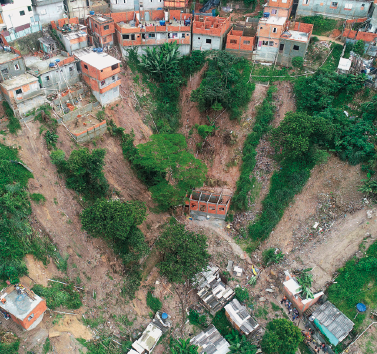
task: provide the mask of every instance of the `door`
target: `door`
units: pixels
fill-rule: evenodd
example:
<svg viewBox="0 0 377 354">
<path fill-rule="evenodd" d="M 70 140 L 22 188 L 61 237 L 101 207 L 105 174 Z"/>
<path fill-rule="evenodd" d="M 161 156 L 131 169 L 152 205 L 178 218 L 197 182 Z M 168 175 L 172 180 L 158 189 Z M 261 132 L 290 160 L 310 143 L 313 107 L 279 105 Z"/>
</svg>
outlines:
<svg viewBox="0 0 377 354">
<path fill-rule="evenodd" d="M 150 15 L 149 11 L 146 11 L 145 14 L 145 21 L 150 21 Z"/>
<path fill-rule="evenodd" d="M 279 52 L 282 52 L 284 49 L 284 44 L 280 44 L 279 48 Z"/>
<path fill-rule="evenodd" d="M 140 7 L 139 4 L 139 0 L 134 0 L 134 7 L 135 11 L 139 11 Z"/>
</svg>

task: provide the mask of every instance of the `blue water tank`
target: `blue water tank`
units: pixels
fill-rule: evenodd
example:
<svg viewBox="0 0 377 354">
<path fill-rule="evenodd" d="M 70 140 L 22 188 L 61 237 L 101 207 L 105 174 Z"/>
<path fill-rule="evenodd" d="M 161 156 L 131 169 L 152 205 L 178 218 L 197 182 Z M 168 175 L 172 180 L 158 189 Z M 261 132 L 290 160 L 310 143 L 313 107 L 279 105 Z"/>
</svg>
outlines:
<svg viewBox="0 0 377 354">
<path fill-rule="evenodd" d="M 168 318 L 168 317 L 167 313 L 162 313 L 161 318 L 164 320 Z"/>
<path fill-rule="evenodd" d="M 270 14 L 271 13 L 265 12 L 267 13 L 263 13 L 263 17 L 265 18 L 269 18 Z"/>
<path fill-rule="evenodd" d="M 60 62 L 60 59 L 56 59 L 55 62 L 58 63 Z"/>
<path fill-rule="evenodd" d="M 94 15 L 95 13 L 95 11 L 90 11 L 90 15 Z"/>
<path fill-rule="evenodd" d="M 50 63 L 49 66 L 50 67 L 52 68 L 55 67 L 55 63 Z"/>
<path fill-rule="evenodd" d="M 165 20 L 160 20 L 159 22 L 160 26 L 165 26 Z"/>
<path fill-rule="evenodd" d="M 93 48 L 92 50 L 93 52 L 97 52 L 97 48 Z"/>
<path fill-rule="evenodd" d="M 99 53 L 103 52 L 103 48 L 97 48 L 97 52 Z"/>
</svg>

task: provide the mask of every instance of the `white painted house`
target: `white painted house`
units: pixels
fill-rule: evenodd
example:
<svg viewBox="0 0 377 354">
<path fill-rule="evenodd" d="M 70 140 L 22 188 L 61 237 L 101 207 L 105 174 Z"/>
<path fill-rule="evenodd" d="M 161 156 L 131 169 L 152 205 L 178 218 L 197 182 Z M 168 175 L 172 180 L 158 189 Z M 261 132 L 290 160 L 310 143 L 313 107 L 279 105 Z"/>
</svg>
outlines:
<svg viewBox="0 0 377 354">
<path fill-rule="evenodd" d="M 35 14 L 39 16 L 40 23 L 43 25 L 49 24 L 52 21 L 56 21 L 59 19 L 63 18 L 64 12 L 64 7 L 63 0 L 32 0 L 33 9 Z"/>
</svg>

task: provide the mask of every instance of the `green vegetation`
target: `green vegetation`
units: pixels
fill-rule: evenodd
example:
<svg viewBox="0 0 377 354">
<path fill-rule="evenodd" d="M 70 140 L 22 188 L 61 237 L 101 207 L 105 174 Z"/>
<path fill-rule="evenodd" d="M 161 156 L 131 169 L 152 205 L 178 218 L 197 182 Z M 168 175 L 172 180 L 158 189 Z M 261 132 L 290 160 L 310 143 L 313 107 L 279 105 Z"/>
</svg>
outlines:
<svg viewBox="0 0 377 354">
<path fill-rule="evenodd" d="M 263 353 L 270 354 L 290 354 L 295 353 L 300 343 L 303 342 L 303 337 L 299 328 L 294 325 L 291 321 L 284 319 L 276 319 L 269 322 L 266 327 L 266 331 L 261 342 L 261 346 Z"/>
<path fill-rule="evenodd" d="M 252 173 L 256 164 L 256 148 L 264 134 L 267 133 L 270 124 L 274 117 L 275 107 L 273 104 L 273 93 L 277 91 L 276 86 L 272 86 L 268 89 L 266 97 L 261 105 L 257 109 L 253 130 L 247 137 L 244 143 L 243 154 L 240 178 L 237 182 L 237 188 L 232 199 L 232 207 L 236 210 L 247 210 L 250 202 L 250 193 L 255 183 L 255 178 L 249 179 Z"/>
<path fill-rule="evenodd" d="M 230 345 L 229 349 L 229 353 L 234 354 L 254 354 L 258 351 L 256 346 L 251 344 L 244 335 L 242 336 L 236 331 L 233 330 L 232 333 L 226 336 L 226 340 L 228 341 Z"/>
<path fill-rule="evenodd" d="M 194 345 L 190 345 L 190 338 L 186 340 L 182 339 L 173 339 L 171 336 L 170 341 L 170 346 L 169 346 L 171 354 L 197 354 L 198 352 L 198 347 Z"/>
<path fill-rule="evenodd" d="M 7 101 L 3 100 L 2 104 L 6 115 L 8 118 L 9 123 L 8 123 L 7 127 L 9 130 L 11 134 L 16 134 L 18 130 L 21 130 L 21 125 L 19 121 L 15 116 L 13 111 Z"/>
<path fill-rule="evenodd" d="M 264 266 L 266 267 L 272 264 L 276 264 L 280 262 L 280 261 L 284 256 L 284 254 L 279 250 L 275 248 L 271 248 L 264 250 L 262 253 L 262 257 Z"/>
<path fill-rule="evenodd" d="M 74 190 L 89 199 L 93 199 L 106 196 L 108 189 L 108 184 L 103 172 L 104 160 L 106 151 L 103 149 L 95 149 L 90 152 L 88 148 L 80 148 L 80 149 L 72 151 L 68 159 L 65 158 L 65 153 L 61 150 L 56 150 L 51 153 L 51 161 L 57 166 L 58 172 L 65 175 L 67 187 Z"/>
<path fill-rule="evenodd" d="M 166 277 L 170 282 L 174 283 L 183 284 L 194 278 L 194 276 L 207 267 L 210 256 L 207 250 L 208 248 L 206 235 L 200 234 L 185 230 L 184 224 L 178 223 L 175 219 L 171 219 L 170 224 L 166 226 L 165 230 L 161 235 L 156 244 L 157 248 L 162 254 L 162 260 L 158 265 L 161 275 Z"/>
<path fill-rule="evenodd" d="M 303 299 L 310 299 L 308 298 L 314 299 L 314 296 L 310 289 L 312 285 L 313 275 L 308 273 L 312 270 L 312 268 L 308 268 L 301 271 L 299 276 L 297 280 L 301 288 L 300 288 Z"/>
<path fill-rule="evenodd" d="M 295 57 L 293 57 L 291 62 L 293 67 L 302 68 L 303 66 L 304 61 L 303 57 L 297 56 Z"/>
<path fill-rule="evenodd" d="M 339 274 L 335 282 L 329 287 L 327 292 L 328 298 L 334 305 L 355 323 L 354 331 L 358 331 L 366 316 L 365 312 L 357 315 L 356 304 L 360 302 L 365 304 L 372 309 L 376 308 L 377 288 L 377 242 L 374 242 L 365 253 L 365 256 L 361 258 L 354 258 L 348 261 L 343 268 L 338 269 Z"/>
<path fill-rule="evenodd" d="M 300 19 L 297 20 L 304 23 L 314 24 L 313 31 L 313 35 L 323 35 L 337 28 L 337 20 L 326 18 L 322 16 L 306 16 L 298 18 Z"/>
<path fill-rule="evenodd" d="M 235 298 L 241 303 L 243 303 L 249 300 L 249 294 L 247 288 L 239 287 L 237 287 L 234 289 L 235 293 Z"/>
<path fill-rule="evenodd" d="M 0 334 L 0 354 L 17 354 L 19 349 L 20 341 L 20 339 L 14 334 L 10 332 L 5 332 L 1 331 Z"/>
<path fill-rule="evenodd" d="M 202 111 L 213 109 L 217 110 L 226 109 L 230 112 L 230 119 L 239 119 L 248 103 L 255 88 L 255 84 L 249 82 L 249 78 L 251 70 L 251 64 L 246 58 L 239 58 L 225 51 L 217 51 L 209 61 L 208 68 L 205 73 L 199 88 L 191 92 L 191 100 L 198 103 L 199 110 Z"/>
<path fill-rule="evenodd" d="M 127 353 L 131 347 L 131 342 L 127 341 L 123 342 L 121 347 L 112 340 L 112 338 L 107 335 L 102 335 L 98 340 L 92 341 L 87 341 L 81 338 L 77 339 L 83 346 L 87 348 L 87 354 L 118 354 Z M 119 341 L 118 337 L 116 340 Z"/>
<path fill-rule="evenodd" d="M 56 149 L 56 143 L 59 137 L 58 135 L 53 132 L 47 130 L 44 136 L 45 142 L 46 140 L 47 147 L 49 150 L 52 149 Z"/>
<path fill-rule="evenodd" d="M 161 301 L 156 297 L 149 291 L 148 291 L 146 300 L 147 306 L 151 308 L 151 310 L 155 312 L 155 313 L 161 309 L 162 305 Z"/>
<path fill-rule="evenodd" d="M 339 64 L 340 59 L 342 52 L 343 48 L 342 44 L 332 43 L 331 48 L 332 52 L 331 53 L 322 67 L 322 70 L 332 71 L 334 72 L 336 71 Z"/>
<path fill-rule="evenodd" d="M 43 204 L 46 200 L 46 199 L 42 194 L 36 193 L 34 193 L 30 195 L 30 199 L 36 203 L 38 204 L 42 203 Z"/>
<path fill-rule="evenodd" d="M 359 40 L 355 42 L 353 47 L 353 51 L 357 54 L 361 56 L 363 56 L 365 51 L 365 42 L 363 40 Z"/>
<path fill-rule="evenodd" d="M 121 295 L 125 298 L 131 300 L 135 299 L 135 294 L 139 288 L 140 286 L 142 277 L 139 268 L 134 266 L 127 272 L 125 283 L 121 290 Z"/>
<path fill-rule="evenodd" d="M 131 262 L 136 262 L 149 252 L 149 248 L 145 241 L 143 233 L 136 227 L 141 224 L 146 218 L 146 206 L 144 202 L 137 201 L 125 202 L 118 200 L 112 200 L 98 199 L 90 206 L 83 210 L 81 217 L 81 222 L 83 227 L 92 237 L 100 237 L 112 243 L 114 249 L 122 258 L 125 265 Z"/>
<path fill-rule="evenodd" d="M 198 312 L 190 308 L 188 318 L 190 323 L 197 326 L 201 328 L 205 328 L 207 324 L 207 318 L 205 314 L 200 315 Z"/>
<path fill-rule="evenodd" d="M 47 338 L 43 346 L 42 350 L 43 354 L 47 354 L 50 351 L 51 347 L 50 340 L 51 339 Z"/>
<path fill-rule="evenodd" d="M 46 287 L 39 284 L 35 284 L 32 290 L 38 295 L 46 299 L 47 307 L 53 310 L 61 306 L 62 306 L 68 309 L 76 309 L 80 308 L 82 304 L 80 294 L 74 287 L 73 283 L 69 283 L 66 279 L 56 279 L 56 280 L 67 283 L 68 285 L 63 284 L 55 282 L 50 282 L 50 286 Z"/>
<path fill-rule="evenodd" d="M 212 323 L 220 333 L 223 337 L 224 337 L 232 333 L 233 329 L 232 325 L 231 324 L 227 318 L 225 313 L 225 309 L 224 308 L 219 311 L 216 314 L 212 320 Z"/>
<path fill-rule="evenodd" d="M 253 80 L 261 82 L 267 82 L 284 81 L 295 80 L 295 77 L 290 75 L 289 73 L 290 69 L 285 67 L 281 68 L 262 65 L 258 64 L 254 64 L 252 72 L 252 76 Z"/>
<path fill-rule="evenodd" d="M 199 125 L 198 127 L 197 125 L 198 134 L 203 138 L 201 139 L 206 139 L 208 135 L 212 134 L 212 133 L 214 130 L 215 129 L 214 126 L 203 125 Z"/>
</svg>

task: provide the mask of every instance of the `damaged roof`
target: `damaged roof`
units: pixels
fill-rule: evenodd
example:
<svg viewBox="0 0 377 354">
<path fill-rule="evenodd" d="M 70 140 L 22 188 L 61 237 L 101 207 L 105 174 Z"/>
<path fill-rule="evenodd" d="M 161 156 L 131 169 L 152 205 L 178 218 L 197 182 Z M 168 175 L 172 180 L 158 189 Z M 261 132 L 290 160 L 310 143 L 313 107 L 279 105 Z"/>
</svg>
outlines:
<svg viewBox="0 0 377 354">
<path fill-rule="evenodd" d="M 190 343 L 198 346 L 198 354 L 225 354 L 229 352 L 229 344 L 221 335 L 215 327 L 211 324 L 209 327 L 190 340 Z"/>
<path fill-rule="evenodd" d="M 328 301 L 316 309 L 312 316 L 319 321 L 320 324 L 325 327 L 340 341 L 346 338 L 349 333 L 352 329 L 354 325 L 354 323 L 338 309 L 331 303 Z"/>
</svg>

